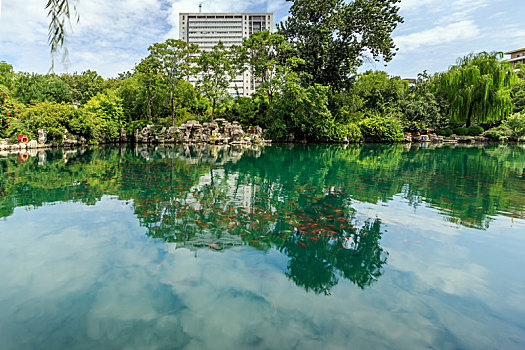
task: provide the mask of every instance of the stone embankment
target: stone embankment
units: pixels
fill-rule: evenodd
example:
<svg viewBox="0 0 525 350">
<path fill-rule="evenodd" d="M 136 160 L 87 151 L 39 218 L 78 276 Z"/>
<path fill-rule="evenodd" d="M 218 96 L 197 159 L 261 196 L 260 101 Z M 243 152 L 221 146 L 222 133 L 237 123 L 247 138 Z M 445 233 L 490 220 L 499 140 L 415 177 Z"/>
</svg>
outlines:
<svg viewBox="0 0 525 350">
<path fill-rule="evenodd" d="M 48 148 L 52 145 L 46 144 L 47 139 L 46 136 L 46 132 L 42 129 L 38 130 L 39 135 L 38 140 L 31 140 L 27 142 L 21 142 L 14 144 L 9 144 L 9 139 L 0 139 L 0 151 L 21 152 L 23 152 L 27 150 L 44 148 Z"/>
<path fill-rule="evenodd" d="M 484 143 L 490 141 L 483 136 L 458 136 L 454 134 L 446 138 L 432 133 L 425 135 L 411 135 L 409 134 L 405 135 L 405 142 L 412 142 L 419 143 L 423 142 L 438 143 Z"/>
<path fill-rule="evenodd" d="M 149 125 L 141 130 L 135 130 L 134 134 L 134 138 L 137 143 L 196 143 L 219 144 L 260 144 L 272 142 L 262 138 L 263 129 L 258 126 L 249 129 L 246 133 L 240 124 L 235 121 L 232 124 L 224 119 L 216 119 L 215 121 L 202 123 L 194 120 L 190 120 L 178 127 L 162 128 L 151 125 Z"/>
</svg>

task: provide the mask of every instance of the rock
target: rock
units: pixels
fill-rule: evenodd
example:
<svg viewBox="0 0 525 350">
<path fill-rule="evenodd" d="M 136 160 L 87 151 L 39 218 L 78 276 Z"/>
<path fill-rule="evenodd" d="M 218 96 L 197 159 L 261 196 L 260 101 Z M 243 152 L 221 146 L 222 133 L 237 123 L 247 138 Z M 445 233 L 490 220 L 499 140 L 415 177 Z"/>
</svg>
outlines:
<svg viewBox="0 0 525 350">
<path fill-rule="evenodd" d="M 288 142 L 293 142 L 295 139 L 294 135 L 291 133 L 288 135 Z"/>
<path fill-rule="evenodd" d="M 123 127 L 122 129 L 121 127 L 119 137 L 120 138 L 120 142 L 124 143 L 128 141 L 128 139 L 126 131 Z"/>
<path fill-rule="evenodd" d="M 346 136 L 340 141 L 344 144 L 348 144 L 349 142 L 347 137 Z"/>
<path fill-rule="evenodd" d="M 262 140 L 263 130 L 260 126 L 256 126 L 253 130 L 253 136 L 255 140 Z"/>
<path fill-rule="evenodd" d="M 39 129 L 38 132 L 38 144 L 45 144 L 47 141 L 47 134 L 45 130 L 43 129 Z"/>
<path fill-rule="evenodd" d="M 32 140 L 28 142 L 27 147 L 27 148 L 31 149 L 35 149 L 38 148 L 38 142 L 36 140 Z"/>
<path fill-rule="evenodd" d="M 486 137 L 482 136 L 478 136 L 474 137 L 476 142 L 480 142 L 485 143 L 483 142 L 488 142 L 488 139 Z"/>
</svg>

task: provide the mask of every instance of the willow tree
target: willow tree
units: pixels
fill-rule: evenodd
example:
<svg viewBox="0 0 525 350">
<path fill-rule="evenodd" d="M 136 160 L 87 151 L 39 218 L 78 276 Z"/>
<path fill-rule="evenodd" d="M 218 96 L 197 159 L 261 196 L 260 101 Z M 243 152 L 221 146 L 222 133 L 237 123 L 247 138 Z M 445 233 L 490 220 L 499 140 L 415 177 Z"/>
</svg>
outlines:
<svg viewBox="0 0 525 350">
<path fill-rule="evenodd" d="M 454 121 L 463 123 L 468 127 L 473 123 L 484 123 L 495 120 L 501 120 L 512 112 L 511 88 L 516 78 L 512 68 L 505 62 L 500 61 L 503 56 L 500 52 L 487 53 L 483 52 L 478 54 L 470 54 L 465 57 L 458 59 L 457 64 L 438 76 L 437 85 L 438 91 L 443 94 L 448 101 L 450 106 L 449 110 L 450 118 Z"/>
</svg>

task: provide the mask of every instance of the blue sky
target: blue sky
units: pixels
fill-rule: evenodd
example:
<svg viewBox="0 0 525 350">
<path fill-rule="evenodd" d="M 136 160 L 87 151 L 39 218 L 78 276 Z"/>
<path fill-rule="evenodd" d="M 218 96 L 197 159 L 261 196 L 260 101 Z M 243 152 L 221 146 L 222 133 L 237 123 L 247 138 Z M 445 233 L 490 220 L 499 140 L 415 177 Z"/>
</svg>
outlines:
<svg viewBox="0 0 525 350">
<path fill-rule="evenodd" d="M 472 52 L 487 51 L 505 51 L 525 46 L 525 0 L 402 0 L 400 13 L 405 19 L 392 34 L 399 49 L 395 58 L 385 67 L 382 62 L 370 63 L 361 69 L 385 69 L 389 74 L 415 78 L 419 72 L 426 70 L 431 73 L 445 70 L 455 62 L 456 58 Z M 131 70 L 138 61 L 147 54 L 147 47 L 152 43 L 178 37 L 178 12 L 198 12 L 198 1 L 186 0 L 77 0 L 81 22 L 72 24 L 72 33 L 68 39 L 69 63 L 65 67 L 58 61 L 56 72 L 78 72 L 89 69 L 95 70 L 105 77 L 115 76 L 120 72 Z M 2 10 L 0 16 L 0 59 L 12 64 L 16 70 L 45 73 L 50 69 L 50 57 L 47 42 L 47 20 L 44 8 L 46 0 L 0 0 Z M 262 11 L 274 12 L 274 23 L 286 18 L 290 4 L 284 0 L 203 0 L 203 12 L 239 12 Z"/>
</svg>

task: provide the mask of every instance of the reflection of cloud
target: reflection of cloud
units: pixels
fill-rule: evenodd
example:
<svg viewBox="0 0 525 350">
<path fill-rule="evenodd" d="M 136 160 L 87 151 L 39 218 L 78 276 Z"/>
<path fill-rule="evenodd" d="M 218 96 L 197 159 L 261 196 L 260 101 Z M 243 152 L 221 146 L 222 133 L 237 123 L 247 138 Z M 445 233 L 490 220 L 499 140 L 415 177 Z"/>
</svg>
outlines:
<svg viewBox="0 0 525 350">
<path fill-rule="evenodd" d="M 438 290 L 450 294 L 461 296 L 470 296 L 475 295 L 484 298 L 488 297 L 489 293 L 486 278 L 487 274 L 487 270 L 482 266 L 468 262 L 468 257 L 465 251 L 461 254 L 462 249 L 455 249 L 455 260 L 462 260 L 461 269 L 447 265 L 450 255 L 448 251 L 444 251 L 442 247 L 433 250 L 431 255 L 427 252 L 423 252 L 413 246 L 407 244 L 402 248 L 406 249 L 395 250 L 389 249 L 390 256 L 389 261 L 389 268 L 393 268 L 400 271 L 414 273 L 422 284 L 421 287 L 425 290 Z M 420 261 L 425 261 L 423 265 Z"/>
<path fill-rule="evenodd" d="M 502 316 L 501 310 L 507 309 L 506 299 L 495 293 L 493 285 L 484 283 L 491 276 L 467 256 L 466 248 L 456 247 L 457 237 L 440 233 L 440 225 L 429 231 L 424 244 L 405 246 L 400 242 L 405 235 L 412 242 L 417 229 L 391 225 L 383 237 L 390 255 L 385 274 L 370 288 L 362 291 L 343 279 L 333 288 L 331 296 L 317 295 L 297 287 L 284 274 L 288 258 L 273 249 L 266 254 L 245 246 L 217 253 L 204 249 L 195 253 L 185 249 L 170 250 L 169 245 L 147 238 L 130 210 L 114 198 L 103 197 L 102 201 L 91 207 L 68 203 L 45 207 L 29 212 L 19 208 L 0 225 L 0 341 L 10 349 L 47 347 L 63 348 L 68 340 L 80 348 L 163 348 L 182 346 L 189 349 L 246 348 L 285 348 L 318 349 L 330 346 L 335 349 L 352 348 L 509 348 L 525 341 L 519 319 L 525 312 L 522 305 Z M 424 208 L 418 211 L 421 216 L 437 215 L 432 209 Z M 482 289 L 468 298 L 463 295 L 473 287 Z M 385 223 L 392 214 L 399 216 L 401 212 L 385 212 Z M 519 282 L 513 292 L 521 291 Z M 484 281 L 471 280 L 475 275 Z M 370 206 L 378 210 L 386 207 Z"/>
</svg>

